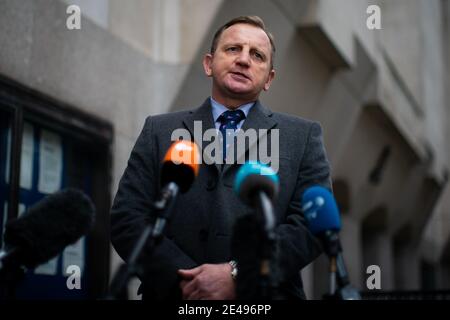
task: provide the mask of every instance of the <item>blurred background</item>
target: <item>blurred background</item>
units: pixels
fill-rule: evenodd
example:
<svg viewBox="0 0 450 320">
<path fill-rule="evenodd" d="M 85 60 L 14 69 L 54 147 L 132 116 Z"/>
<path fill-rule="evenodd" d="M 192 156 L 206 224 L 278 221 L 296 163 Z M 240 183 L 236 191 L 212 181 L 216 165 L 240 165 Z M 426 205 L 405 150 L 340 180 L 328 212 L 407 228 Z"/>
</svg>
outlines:
<svg viewBox="0 0 450 320">
<path fill-rule="evenodd" d="M 450 189 L 447 184 L 450 161 L 450 0 L 78 0 L 0 0 L 0 225 L 21 214 L 31 205 L 46 195 L 68 186 L 78 187 L 91 196 L 97 208 L 97 219 L 94 231 L 47 264 L 29 272 L 18 293 L 21 297 L 96 298 L 105 292 L 109 280 L 121 261 L 109 244 L 109 209 L 132 148 L 147 116 L 196 107 L 210 94 L 210 80 L 203 75 L 201 59 L 208 50 L 214 31 L 231 18 L 241 15 L 259 15 L 274 35 L 277 49 L 275 60 L 276 78 L 269 92 L 263 94 L 260 100 L 274 111 L 284 112 L 319 121 L 323 125 L 326 149 L 332 166 L 333 186 L 343 221 L 341 238 L 352 285 L 367 292 L 367 266 L 378 265 L 381 270 L 381 290 L 386 293 L 450 290 Z M 307 297 L 319 300 L 327 289 L 327 259 L 323 256 L 302 271 Z M 67 290 L 65 283 L 65 266 L 78 263 L 84 269 L 82 290 Z M 79 6 L 81 13 L 81 29 L 69 30 L 66 23 L 70 14 L 65 11 L 71 4 Z M 377 5 L 381 10 L 381 29 L 368 29 L 368 5 Z M 130 286 L 131 297 L 138 300 L 136 280 Z"/>
</svg>

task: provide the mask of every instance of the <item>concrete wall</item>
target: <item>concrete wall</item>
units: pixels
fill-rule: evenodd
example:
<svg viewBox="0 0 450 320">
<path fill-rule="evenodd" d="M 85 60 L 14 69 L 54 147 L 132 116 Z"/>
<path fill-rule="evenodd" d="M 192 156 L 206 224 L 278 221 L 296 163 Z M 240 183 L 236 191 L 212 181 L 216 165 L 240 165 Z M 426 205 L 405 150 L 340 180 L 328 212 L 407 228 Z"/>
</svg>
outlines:
<svg viewBox="0 0 450 320">
<path fill-rule="evenodd" d="M 443 192 L 443 196 L 437 205 L 424 232 L 420 250 L 424 259 L 431 264 L 438 266 L 442 263 L 450 242 L 450 187 L 447 185 Z M 430 117 L 430 135 L 442 135 L 440 140 L 435 141 L 436 143 L 443 142 L 439 147 L 448 167 L 450 164 L 449 150 L 448 146 L 444 145 L 450 135 L 449 127 L 450 111 L 449 79 L 448 75 L 450 58 L 449 57 L 449 41 L 442 42 L 442 64 L 438 71 L 436 66 L 427 71 L 429 87 L 431 86 L 433 76 L 440 75 L 446 80 L 442 82 L 440 87 L 442 91 L 440 95 L 430 98 L 430 105 L 440 109 Z M 449 20 L 450 14 L 450 8 L 449 1 L 444 0 L 442 3 L 443 9 L 438 13 L 434 13 L 436 18 L 439 14 L 442 18 L 441 23 L 435 22 L 447 35 L 450 34 Z M 442 282 L 446 283 L 447 277 L 441 275 Z M 441 101 L 436 101 L 441 98 Z"/>
<path fill-rule="evenodd" d="M 98 25 L 108 30 L 119 37 L 132 47 L 144 53 L 155 61 L 174 64 L 191 63 L 195 53 L 207 29 L 204 25 L 209 25 L 220 5 L 223 0 L 131 0 L 127 1 L 113 0 L 78 0 L 74 1 L 68 0 L 62 0 L 68 4 L 74 4 L 79 6 L 83 15 Z"/>
</svg>

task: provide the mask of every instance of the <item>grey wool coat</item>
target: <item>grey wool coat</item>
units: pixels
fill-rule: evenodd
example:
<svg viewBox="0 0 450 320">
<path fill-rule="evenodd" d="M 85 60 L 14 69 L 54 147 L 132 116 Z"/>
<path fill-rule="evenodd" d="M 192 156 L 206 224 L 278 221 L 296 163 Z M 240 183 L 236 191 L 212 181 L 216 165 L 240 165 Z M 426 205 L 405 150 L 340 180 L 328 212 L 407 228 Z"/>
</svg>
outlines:
<svg viewBox="0 0 450 320">
<path fill-rule="evenodd" d="M 176 270 L 192 268 L 207 263 L 223 263 L 233 259 L 230 247 L 234 223 L 239 215 L 249 212 L 248 206 L 244 205 L 233 191 L 233 183 L 240 164 L 219 165 L 202 163 L 200 167 L 199 174 L 190 189 L 185 193 L 179 195 L 165 235 L 152 255 L 145 251 L 141 257 L 144 272 L 141 276 L 143 299 L 174 299 L 182 297 Z M 300 204 L 302 194 L 305 189 L 313 185 L 321 185 L 331 190 L 330 169 L 323 144 L 321 127 L 318 123 L 289 115 L 272 112 L 257 101 L 250 111 L 241 129 L 267 129 L 267 140 L 273 129 L 279 129 L 279 166 L 280 192 L 274 202 L 274 209 L 278 224 L 276 230 L 283 289 L 286 297 L 304 298 L 300 270 L 315 259 L 321 252 L 320 244 L 306 227 Z M 153 221 L 152 203 L 158 196 L 160 189 L 160 172 L 162 159 L 172 143 L 171 134 L 175 129 L 186 128 L 194 137 L 194 121 L 201 121 L 203 129 L 215 128 L 209 98 L 199 108 L 189 111 L 184 111 L 148 117 L 131 153 L 126 169 L 120 181 L 111 212 L 111 235 L 113 246 L 122 258 L 126 260 L 145 225 Z M 253 146 L 248 146 L 247 151 Z"/>
</svg>

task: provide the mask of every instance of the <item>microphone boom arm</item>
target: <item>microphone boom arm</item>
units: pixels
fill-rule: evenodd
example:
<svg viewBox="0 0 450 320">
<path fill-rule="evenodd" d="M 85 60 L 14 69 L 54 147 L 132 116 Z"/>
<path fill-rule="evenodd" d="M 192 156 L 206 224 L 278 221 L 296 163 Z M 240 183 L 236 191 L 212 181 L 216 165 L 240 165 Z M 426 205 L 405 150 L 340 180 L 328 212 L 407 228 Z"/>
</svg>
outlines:
<svg viewBox="0 0 450 320">
<path fill-rule="evenodd" d="M 161 238 L 166 225 L 174 206 L 175 201 L 179 191 L 178 185 L 172 181 L 161 191 L 161 197 L 158 201 L 154 202 L 153 206 L 158 213 L 154 225 L 146 225 L 134 247 L 127 262 L 122 264 L 112 280 L 109 294 L 106 299 L 109 300 L 122 299 L 126 298 L 126 287 L 131 277 L 141 274 L 141 267 L 139 264 L 139 257 L 147 244 L 148 253 L 152 254 L 156 244 Z"/>
</svg>

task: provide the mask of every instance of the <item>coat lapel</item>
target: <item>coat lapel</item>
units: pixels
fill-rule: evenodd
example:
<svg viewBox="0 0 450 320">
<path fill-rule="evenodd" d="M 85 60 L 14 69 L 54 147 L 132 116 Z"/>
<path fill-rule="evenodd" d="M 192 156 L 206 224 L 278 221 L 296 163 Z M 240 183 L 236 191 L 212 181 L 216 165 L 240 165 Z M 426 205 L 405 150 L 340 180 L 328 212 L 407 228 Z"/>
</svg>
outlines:
<svg viewBox="0 0 450 320">
<path fill-rule="evenodd" d="M 186 127 L 194 138 L 200 149 L 203 162 L 212 163 L 213 161 L 207 153 L 203 153 L 203 150 L 206 145 L 210 143 L 202 140 L 204 132 L 208 129 L 215 129 L 214 121 L 211 108 L 210 100 L 208 97 L 203 104 L 198 108 L 190 112 L 189 116 L 184 119 L 183 122 Z M 255 145 L 259 140 L 267 135 L 268 130 L 269 130 L 276 126 L 277 122 L 272 119 L 272 112 L 261 104 L 258 100 L 251 109 L 241 129 L 243 131 L 250 129 L 256 130 L 258 139 L 250 145 L 246 145 L 245 149 L 236 155 L 237 163 L 241 163 L 249 149 L 255 147 Z M 217 170 L 226 173 L 227 170 L 235 164 L 225 164 L 223 170 L 221 170 L 222 165 L 216 163 L 215 166 Z M 195 130 L 195 123 L 197 120 L 201 125 L 201 130 Z M 260 135 L 260 129 L 267 129 L 262 131 L 262 135 Z"/>
<path fill-rule="evenodd" d="M 186 127 L 189 131 L 199 147 L 201 154 L 203 163 L 213 163 L 213 159 L 210 158 L 208 154 L 204 153 L 203 150 L 207 144 L 211 142 L 205 142 L 202 140 L 204 132 L 209 129 L 215 129 L 214 121 L 212 113 L 212 108 L 210 102 L 210 98 L 207 98 L 204 102 L 200 107 L 196 109 L 191 111 L 189 116 L 184 119 L 183 122 Z M 195 122 L 199 122 L 201 125 L 201 131 L 198 126 L 196 131 L 195 129 Z M 215 164 L 216 169 L 220 172 L 221 168 L 221 164 Z"/>
</svg>

